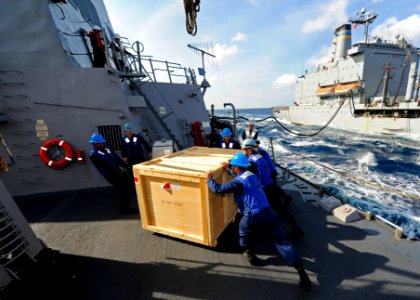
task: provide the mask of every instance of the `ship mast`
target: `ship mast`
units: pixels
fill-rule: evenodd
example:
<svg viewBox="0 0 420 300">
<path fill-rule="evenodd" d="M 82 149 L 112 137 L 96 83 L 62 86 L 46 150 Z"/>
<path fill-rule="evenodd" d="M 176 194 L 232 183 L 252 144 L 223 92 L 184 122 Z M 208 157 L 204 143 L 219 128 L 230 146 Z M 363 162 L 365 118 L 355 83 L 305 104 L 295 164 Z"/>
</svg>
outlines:
<svg viewBox="0 0 420 300">
<path fill-rule="evenodd" d="M 366 44 L 368 41 L 368 36 L 369 24 L 373 22 L 376 18 L 378 15 L 378 13 L 374 11 L 370 11 L 366 13 L 366 9 L 362 8 L 359 12 L 357 12 L 355 17 L 353 18 L 349 18 L 349 22 L 350 22 L 356 25 L 354 25 L 354 29 L 356 29 L 359 24 L 363 24 L 365 25 L 364 32 L 364 40 Z"/>
</svg>

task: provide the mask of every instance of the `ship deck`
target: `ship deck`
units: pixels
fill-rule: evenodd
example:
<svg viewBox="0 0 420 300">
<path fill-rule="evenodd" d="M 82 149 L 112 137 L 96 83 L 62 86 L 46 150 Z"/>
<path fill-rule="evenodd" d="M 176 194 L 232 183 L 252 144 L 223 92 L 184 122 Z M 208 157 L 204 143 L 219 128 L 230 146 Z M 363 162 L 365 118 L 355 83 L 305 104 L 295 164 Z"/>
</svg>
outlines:
<svg viewBox="0 0 420 300">
<path fill-rule="evenodd" d="M 120 215 L 115 194 L 109 190 L 95 191 L 76 192 L 68 195 L 51 196 L 34 199 L 19 199 L 18 204 L 35 232 L 52 251 L 39 260 L 42 267 L 23 274 L 21 280 L 10 289 L 9 297 L 15 299 L 26 299 L 38 297 L 45 299 L 276 299 L 417 299 L 420 294 L 420 254 L 418 242 L 394 239 L 392 233 L 373 223 L 365 220 L 344 224 L 312 204 L 295 199 L 292 206 L 293 213 L 306 233 L 304 238 L 294 243 L 302 256 L 306 268 L 313 283 L 313 291 L 305 292 L 299 288 L 297 273 L 278 256 L 273 245 L 269 241 L 261 239 L 256 252 L 260 260 L 258 266 L 251 266 L 243 259 L 238 245 L 237 224 L 231 223 L 220 238 L 216 248 L 210 248 L 149 232 L 141 228 L 139 215 Z"/>
</svg>

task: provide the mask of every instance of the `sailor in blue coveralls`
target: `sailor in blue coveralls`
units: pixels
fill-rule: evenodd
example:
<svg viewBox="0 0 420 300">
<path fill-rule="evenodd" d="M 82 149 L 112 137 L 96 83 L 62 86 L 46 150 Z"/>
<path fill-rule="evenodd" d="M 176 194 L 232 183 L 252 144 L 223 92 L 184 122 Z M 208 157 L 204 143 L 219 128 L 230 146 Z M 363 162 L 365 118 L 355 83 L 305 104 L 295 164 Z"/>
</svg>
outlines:
<svg viewBox="0 0 420 300">
<path fill-rule="evenodd" d="M 300 257 L 293 245 L 287 239 L 279 219 L 271 208 L 263 191 L 258 177 L 247 169 L 250 165 L 246 156 L 242 153 L 236 153 L 233 157 L 230 163 L 233 172 L 236 176 L 232 181 L 225 183 L 218 183 L 214 181 L 212 172 L 208 172 L 208 186 L 211 191 L 222 194 L 234 193 L 234 199 L 238 206 L 239 211 L 242 216 L 239 225 L 240 246 L 244 249 L 244 257 L 253 265 L 256 261 L 256 257 L 250 249 L 252 237 L 259 233 L 267 235 L 274 243 L 277 250 L 286 261 L 290 265 L 296 268 L 300 277 L 300 286 L 305 290 L 311 290 L 311 282 L 304 268 Z"/>
<path fill-rule="evenodd" d="M 268 161 L 261 155 L 257 151 L 257 142 L 253 139 L 246 139 L 243 143 L 244 154 L 248 157 L 248 160 L 251 164 L 250 170 L 256 174 L 260 178 L 262 186 L 272 208 L 281 219 L 287 221 L 293 231 L 289 234 L 289 238 L 296 239 L 302 237 L 304 233 L 297 223 L 293 216 L 289 213 L 288 208 L 290 202 L 290 198 L 284 192 L 277 184 L 275 180 L 273 180 L 273 171 L 270 167 Z"/>
<path fill-rule="evenodd" d="M 238 141 L 234 140 L 232 137 L 232 133 L 230 129 L 228 128 L 224 128 L 221 132 L 221 134 L 222 140 L 220 141 L 219 148 L 236 149 L 241 149 L 241 147 Z"/>
<path fill-rule="evenodd" d="M 145 139 L 141 136 L 133 133 L 133 126 L 129 123 L 124 124 L 124 130 L 126 134 L 122 139 L 122 145 L 121 154 L 123 159 L 130 167 L 134 165 L 148 160 L 151 155 L 152 149 Z M 144 153 L 145 150 L 148 153 Z"/>
<path fill-rule="evenodd" d="M 126 171 L 128 168 L 127 164 L 116 154 L 111 150 L 105 147 L 105 143 L 106 141 L 102 135 L 95 132 L 88 141 L 94 146 L 89 155 L 91 161 L 104 178 L 116 188 L 120 195 L 121 213 L 125 214 L 138 212 L 138 210 L 130 207 L 131 196 L 134 192 L 133 187 L 132 180 Z"/>
<path fill-rule="evenodd" d="M 276 180 L 277 172 L 275 165 L 268 152 L 264 149 L 260 147 L 260 141 L 258 140 L 256 140 L 257 150 L 256 153 L 261 155 L 261 156 L 265 158 L 266 161 L 270 171 L 271 176 L 274 182 Z"/>
</svg>

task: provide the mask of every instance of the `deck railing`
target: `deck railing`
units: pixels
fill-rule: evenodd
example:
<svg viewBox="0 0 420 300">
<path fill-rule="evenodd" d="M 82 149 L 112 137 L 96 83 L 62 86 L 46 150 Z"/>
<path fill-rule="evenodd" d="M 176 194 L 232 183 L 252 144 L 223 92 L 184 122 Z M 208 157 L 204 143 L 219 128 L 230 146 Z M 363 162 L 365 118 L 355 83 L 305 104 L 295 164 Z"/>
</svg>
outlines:
<svg viewBox="0 0 420 300">
<path fill-rule="evenodd" d="M 172 62 L 152 59 L 151 56 L 143 55 L 142 56 L 143 46 L 140 42 L 135 42 L 131 47 L 131 51 L 128 53 L 123 53 L 123 58 L 127 73 L 144 75 L 154 82 L 185 83 L 183 84 L 197 84 L 195 72 L 192 68 L 183 68 L 181 64 Z M 134 54 L 130 53 L 134 51 Z"/>
</svg>

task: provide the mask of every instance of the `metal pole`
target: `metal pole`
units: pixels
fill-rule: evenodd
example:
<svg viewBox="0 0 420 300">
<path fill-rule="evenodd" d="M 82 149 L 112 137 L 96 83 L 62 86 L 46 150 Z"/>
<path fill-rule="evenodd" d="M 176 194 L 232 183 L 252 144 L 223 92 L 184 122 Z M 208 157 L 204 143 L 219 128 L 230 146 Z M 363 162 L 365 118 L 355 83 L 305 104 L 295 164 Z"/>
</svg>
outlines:
<svg viewBox="0 0 420 300">
<path fill-rule="evenodd" d="M 391 106 L 392 104 L 390 99 L 389 103 L 387 97 L 388 87 L 389 75 L 391 67 L 391 63 L 389 62 L 385 67 L 386 70 L 383 78 L 384 82 L 383 91 L 383 104 L 387 105 L 385 106 Z"/>
<path fill-rule="evenodd" d="M 166 60 L 165 62 L 167 70 L 170 83 L 172 83 L 171 75 L 168 63 Z"/>
<path fill-rule="evenodd" d="M 156 78 L 155 71 L 153 65 L 152 59 L 150 58 L 149 57 L 150 66 L 151 68 L 154 81 L 155 82 L 156 82 Z"/>
<path fill-rule="evenodd" d="M 137 51 L 137 58 L 138 62 L 139 70 L 138 70 L 140 74 L 142 71 L 142 67 L 141 60 L 140 49 L 139 44 L 141 44 L 137 41 L 135 42 L 137 50 L 136 53 Z"/>
<path fill-rule="evenodd" d="M 205 69 L 204 56 L 204 52 L 202 52 L 202 63 L 203 69 L 204 75 L 203 73 L 203 78 L 206 79 L 205 72 L 206 74 Z"/>
<path fill-rule="evenodd" d="M 109 55 L 108 50 L 108 46 L 107 48 L 108 43 L 107 34 L 106 36 L 106 32 L 103 27 L 101 30 L 101 31 L 103 34 L 103 38 L 105 47 L 104 51 L 105 53 L 106 63 L 108 70 L 111 68 L 110 63 Z"/>
<path fill-rule="evenodd" d="M 228 106 L 232 107 L 233 113 L 233 134 L 236 139 L 237 137 L 237 133 L 236 126 L 237 122 L 236 117 L 236 110 L 233 104 L 231 103 L 223 103 L 225 109 L 227 105 Z"/>
<path fill-rule="evenodd" d="M 273 139 L 273 137 L 271 137 L 269 138 L 270 146 L 271 157 L 274 163 L 275 164 L 276 164 L 274 152 Z"/>
</svg>

